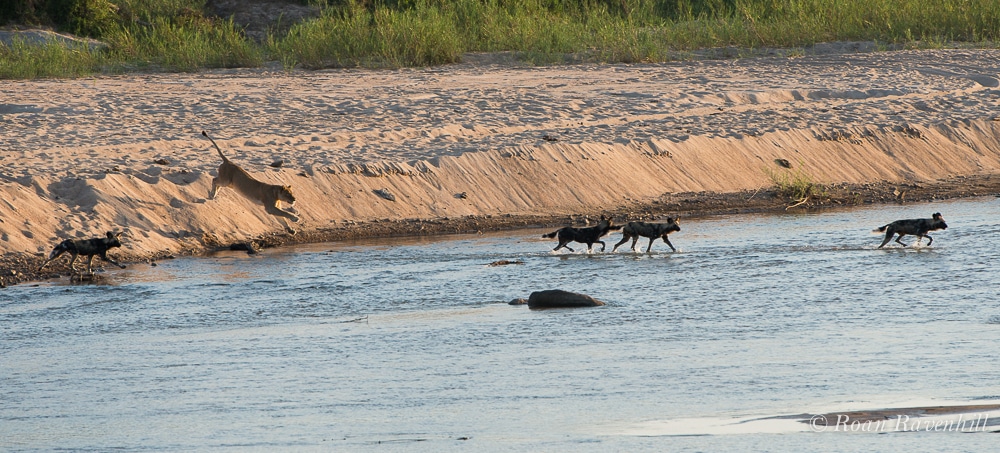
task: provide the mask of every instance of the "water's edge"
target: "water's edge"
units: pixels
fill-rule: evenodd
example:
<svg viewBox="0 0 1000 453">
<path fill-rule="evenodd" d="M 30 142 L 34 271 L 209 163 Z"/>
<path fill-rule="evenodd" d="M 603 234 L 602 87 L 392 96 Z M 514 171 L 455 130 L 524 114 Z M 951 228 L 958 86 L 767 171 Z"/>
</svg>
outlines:
<svg viewBox="0 0 1000 453">
<path fill-rule="evenodd" d="M 425 219 L 388 219 L 377 221 L 346 222 L 332 227 L 301 232 L 295 235 L 279 232 L 264 234 L 249 240 L 211 246 L 206 245 L 164 250 L 150 254 L 112 253 L 123 263 L 147 263 L 184 256 L 197 256 L 221 250 L 258 250 L 295 245 L 377 238 L 410 237 L 428 237 L 453 234 L 497 232 L 536 227 L 559 227 L 569 225 L 584 225 L 605 214 L 620 223 L 676 216 L 687 218 L 700 218 L 736 214 L 789 212 L 789 206 L 799 202 L 781 196 L 773 189 L 729 193 L 706 192 L 666 194 L 650 202 L 632 202 L 616 207 L 572 214 L 513 214 L 479 215 Z M 1000 196 L 1000 173 L 949 178 L 927 183 L 895 183 L 886 181 L 864 184 L 840 184 L 827 186 L 824 194 L 792 208 L 790 212 L 820 212 L 824 210 L 877 205 L 894 205 L 956 199 L 971 199 L 987 196 Z M 0 256 L 0 288 L 27 282 L 51 279 L 69 275 L 65 263 L 55 262 L 44 272 L 37 271 L 45 255 L 29 255 L 22 253 L 8 253 Z"/>
</svg>

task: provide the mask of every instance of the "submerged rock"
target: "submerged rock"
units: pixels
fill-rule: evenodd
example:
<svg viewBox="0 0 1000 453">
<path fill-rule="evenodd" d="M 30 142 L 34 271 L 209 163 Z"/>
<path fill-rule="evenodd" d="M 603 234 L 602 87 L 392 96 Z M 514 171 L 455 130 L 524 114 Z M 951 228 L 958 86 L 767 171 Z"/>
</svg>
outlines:
<svg viewBox="0 0 1000 453">
<path fill-rule="evenodd" d="M 544 290 L 530 293 L 527 303 L 529 308 L 564 308 L 587 307 L 603 306 L 605 303 L 590 296 L 582 294 L 561 290 Z"/>
</svg>

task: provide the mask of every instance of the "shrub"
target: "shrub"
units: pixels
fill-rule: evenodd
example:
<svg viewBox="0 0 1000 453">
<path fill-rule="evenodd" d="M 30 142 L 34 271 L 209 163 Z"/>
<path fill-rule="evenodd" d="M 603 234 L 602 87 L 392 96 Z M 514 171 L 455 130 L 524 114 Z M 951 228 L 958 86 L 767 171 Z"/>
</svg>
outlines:
<svg viewBox="0 0 1000 453">
<path fill-rule="evenodd" d="M 93 37 L 100 37 L 102 33 L 115 23 L 117 7 L 108 0 L 47 0 L 46 12 L 50 20 L 60 29 L 78 35 Z"/>
<path fill-rule="evenodd" d="M 777 169 L 765 168 L 764 171 L 772 181 L 779 196 L 802 202 L 810 198 L 825 196 L 827 190 L 823 185 L 815 183 L 812 176 L 800 169 Z"/>
</svg>

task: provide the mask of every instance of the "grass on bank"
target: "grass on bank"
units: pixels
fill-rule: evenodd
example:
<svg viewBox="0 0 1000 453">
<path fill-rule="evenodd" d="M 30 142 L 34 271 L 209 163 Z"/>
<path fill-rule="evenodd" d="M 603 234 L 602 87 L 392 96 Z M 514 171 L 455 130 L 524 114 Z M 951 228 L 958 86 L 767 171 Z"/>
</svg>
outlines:
<svg viewBox="0 0 1000 453">
<path fill-rule="evenodd" d="M 93 50 L 85 44 L 69 46 L 54 42 L 49 42 L 43 45 L 27 43 L 23 40 L 15 39 L 10 45 L 0 45 L 0 78 L 9 79 L 30 79 L 54 77 L 63 78 L 71 78 L 89 75 L 95 72 L 109 62 L 102 52 Z"/>
<path fill-rule="evenodd" d="M 787 208 L 794 207 L 805 203 L 812 199 L 825 198 L 828 194 L 825 186 L 815 182 L 814 178 L 808 173 L 799 168 L 793 168 L 787 167 L 774 169 L 767 167 L 764 168 L 764 173 L 768 176 L 772 183 L 778 196 L 796 202 Z"/>
<path fill-rule="evenodd" d="M 285 68 L 368 67 L 401 67 L 445 64 L 458 61 L 465 52 L 512 51 L 528 63 L 545 64 L 569 61 L 619 62 L 658 62 L 681 58 L 696 49 L 722 47 L 753 49 L 764 47 L 796 48 L 829 41 L 871 41 L 915 47 L 938 47 L 957 41 L 992 48 L 1000 39 L 1000 2 L 993 0 L 701 0 L 315 0 L 322 9 L 321 16 L 292 26 L 286 34 L 271 33 L 261 44 L 248 39 L 231 20 L 206 17 L 204 0 L 75 0 L 113 9 L 114 14 L 97 14 L 100 23 L 74 22 L 108 45 L 105 51 L 50 45 L 0 44 L 0 78 L 74 77 L 88 74 L 137 70 L 186 71 L 222 67 L 258 67 L 266 61 L 280 61 Z"/>
</svg>

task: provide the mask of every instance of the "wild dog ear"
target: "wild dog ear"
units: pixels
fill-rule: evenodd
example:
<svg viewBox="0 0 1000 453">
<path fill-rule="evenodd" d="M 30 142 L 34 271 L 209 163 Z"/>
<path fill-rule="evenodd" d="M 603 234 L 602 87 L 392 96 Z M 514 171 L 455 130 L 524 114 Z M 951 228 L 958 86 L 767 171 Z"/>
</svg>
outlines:
<svg viewBox="0 0 1000 453">
<path fill-rule="evenodd" d="M 932 216 L 933 219 L 939 220 L 942 218 L 942 214 L 940 213 L 934 213 Z"/>
<path fill-rule="evenodd" d="M 115 235 L 113 232 L 109 231 L 107 233 L 106 231 L 106 236 L 108 239 L 112 239 L 116 236 Z"/>
<path fill-rule="evenodd" d="M 119 232 L 114 235 L 115 240 L 116 239 L 120 239 L 120 238 L 123 233 L 124 232 Z"/>
</svg>

